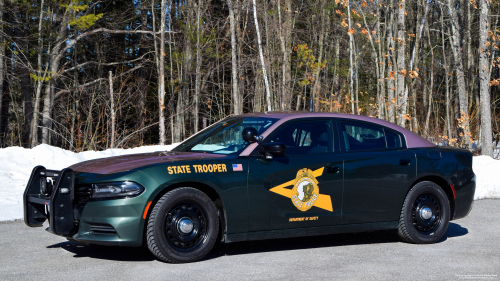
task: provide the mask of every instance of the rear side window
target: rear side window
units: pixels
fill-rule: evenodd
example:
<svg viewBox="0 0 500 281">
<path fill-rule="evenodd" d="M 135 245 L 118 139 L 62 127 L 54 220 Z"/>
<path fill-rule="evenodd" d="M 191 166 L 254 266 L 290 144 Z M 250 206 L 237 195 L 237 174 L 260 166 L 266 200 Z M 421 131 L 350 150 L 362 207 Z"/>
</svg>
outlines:
<svg viewBox="0 0 500 281">
<path fill-rule="evenodd" d="M 347 151 L 374 150 L 386 149 L 386 144 L 384 132 L 382 128 L 377 127 L 358 123 L 342 122 L 342 132 L 343 138 L 345 145 Z"/>
<path fill-rule="evenodd" d="M 331 122 L 328 120 L 317 120 L 313 121 L 304 121 L 296 122 L 286 125 L 282 128 L 266 142 L 281 142 L 285 144 L 287 148 L 286 153 L 287 156 L 295 155 L 318 154 L 328 153 L 332 151 L 332 137 Z"/>
<path fill-rule="evenodd" d="M 401 138 L 400 135 L 395 133 L 388 130 L 385 130 L 387 145 L 388 148 L 401 148 L 402 146 Z"/>
</svg>

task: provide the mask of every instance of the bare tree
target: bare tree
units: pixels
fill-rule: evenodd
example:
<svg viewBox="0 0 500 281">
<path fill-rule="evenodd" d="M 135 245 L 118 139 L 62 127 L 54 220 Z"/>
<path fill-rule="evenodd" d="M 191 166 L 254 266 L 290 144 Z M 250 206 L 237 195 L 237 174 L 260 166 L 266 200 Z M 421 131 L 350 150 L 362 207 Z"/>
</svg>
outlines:
<svg viewBox="0 0 500 281">
<path fill-rule="evenodd" d="M 398 8 L 398 29 L 397 38 L 398 42 L 397 63 L 397 80 L 398 114 L 397 116 L 399 117 L 397 122 L 400 127 L 405 127 L 407 103 L 408 98 L 407 93 L 405 90 L 405 78 L 406 74 L 405 59 L 406 34 L 405 25 L 405 13 L 406 1 L 402 0 L 403 1 L 399 1 Z"/>
<path fill-rule="evenodd" d="M 448 7 L 451 18 L 452 37 L 452 42 L 451 46 L 456 66 L 457 80 L 459 96 L 460 114 L 463 125 L 463 139 L 462 141 L 466 143 L 469 148 L 472 148 L 472 143 L 468 141 L 470 137 L 471 138 L 469 122 L 468 103 L 468 96 L 466 92 L 466 87 L 465 76 L 463 67 L 462 50 L 460 46 L 460 36 L 459 32 L 460 28 L 456 9 L 456 5 L 454 5 L 454 0 L 448 0 Z"/>
<path fill-rule="evenodd" d="M 161 0 L 161 7 L 160 40 L 160 50 L 159 71 L 160 69 L 159 78 L 158 94 L 159 104 L 159 131 L 160 145 L 165 145 L 165 120 L 164 116 L 165 102 L 165 81 L 164 83 L 165 75 L 165 64 L 164 60 L 165 56 L 165 40 L 166 18 L 166 0 Z"/>
<path fill-rule="evenodd" d="M 197 133 L 199 128 L 199 101 L 200 97 L 201 75 L 201 67 L 202 63 L 201 52 L 200 38 L 201 34 L 200 26 L 201 16 L 201 10 L 202 2 L 203 1 L 199 0 L 197 4 L 197 20 L 196 27 L 197 33 L 196 37 L 197 41 L 196 46 L 196 70 L 194 104 L 194 133 Z"/>
<path fill-rule="evenodd" d="M 3 31 L 3 20 L 4 4 L 4 0 L 0 0 L 0 44 L 0 57 L 0 133 L 1 135 L 3 131 L 2 124 L 2 105 L 3 97 L 4 91 L 3 93 L 4 75 L 4 64 L 5 48 L 3 44 L 4 40 Z M 0 141 L 2 138 L 2 136 L 0 136 Z"/>
<path fill-rule="evenodd" d="M 352 28 L 351 19 L 351 10 L 350 3 L 351 2 L 347 1 L 348 20 L 349 48 L 349 82 L 350 84 L 349 89 L 351 105 L 351 113 L 353 114 L 355 113 L 354 104 L 354 91 L 353 87 L 354 79 L 354 65 L 353 58 L 355 50 L 354 49 L 354 39 L 353 34 L 354 32 Z"/>
<path fill-rule="evenodd" d="M 254 19 L 257 36 L 259 52 L 260 59 L 262 68 L 263 76 L 265 84 L 266 94 L 267 110 L 270 111 L 272 110 L 271 97 L 269 86 L 264 58 L 262 50 L 262 46 L 260 33 L 257 16 L 257 11 L 256 0 L 253 0 L 253 7 Z"/>
<path fill-rule="evenodd" d="M 489 70 L 489 64 L 488 53 L 486 43 L 488 39 L 489 23 L 489 0 L 480 0 L 480 4 L 479 41 L 479 68 L 481 111 L 481 154 L 493 157 L 494 155 L 492 140 L 491 113 L 490 106 L 490 92 L 489 79 L 490 75 Z"/>
<path fill-rule="evenodd" d="M 236 24 L 233 5 L 232 0 L 228 0 L 229 15 L 230 23 L 231 43 L 231 47 L 232 79 L 232 85 L 233 111 L 235 115 L 242 114 L 242 105 L 239 92 L 238 83 L 238 71 L 236 34 L 235 29 Z"/>
<path fill-rule="evenodd" d="M 47 74 L 47 70 L 42 73 L 42 59 L 43 51 L 42 30 L 43 16 L 44 4 L 44 0 L 42 0 L 40 6 L 39 20 L 38 31 L 38 43 L 37 66 L 36 89 L 35 95 L 34 108 L 33 119 L 31 123 L 32 128 L 31 129 L 32 134 L 31 141 L 31 147 L 34 147 L 38 142 L 38 131 L 39 115 L 40 101 L 43 82 Z"/>
<path fill-rule="evenodd" d="M 110 148 L 114 148 L 115 146 L 115 115 L 116 117 L 115 110 L 114 98 L 113 87 L 113 78 L 112 71 L 109 71 L 109 83 L 110 99 L 110 103 L 111 123 L 111 139 L 110 144 L 111 142 Z"/>
<path fill-rule="evenodd" d="M 390 17 L 389 15 L 389 20 L 387 23 L 388 26 L 386 27 L 389 31 L 387 35 L 387 47 L 388 63 L 387 61 L 388 67 L 387 69 L 388 75 L 387 77 L 388 81 L 387 85 L 388 89 L 388 93 L 387 97 L 388 99 L 387 104 L 388 102 L 387 112 L 386 116 L 387 120 L 394 123 L 395 121 L 395 101 L 394 99 L 395 85 L 394 67 L 395 59 L 394 50 L 395 44 L 393 28 L 394 30 L 394 13 L 393 9 L 389 9 Z"/>
</svg>

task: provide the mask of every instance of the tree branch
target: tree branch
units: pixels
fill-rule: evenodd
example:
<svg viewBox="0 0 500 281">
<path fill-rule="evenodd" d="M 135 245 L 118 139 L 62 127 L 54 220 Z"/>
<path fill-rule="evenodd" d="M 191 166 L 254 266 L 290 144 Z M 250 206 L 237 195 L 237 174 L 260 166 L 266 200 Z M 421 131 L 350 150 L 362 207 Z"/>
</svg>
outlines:
<svg viewBox="0 0 500 281">
<path fill-rule="evenodd" d="M 106 80 L 109 78 L 100 78 L 93 81 L 80 85 L 77 87 L 75 87 L 68 89 L 61 90 L 56 93 L 54 97 L 54 100 L 61 96 L 62 94 L 70 92 L 74 90 L 90 86 L 104 80 Z M 140 66 L 135 67 L 124 72 L 119 75 L 113 77 L 113 79 L 115 79 L 124 75 L 131 72 L 143 67 L 143 65 L 138 65 Z"/>
<path fill-rule="evenodd" d="M 149 53 L 146 53 L 142 56 L 132 60 L 122 62 L 104 63 L 93 61 L 86 62 L 59 72 L 59 73 L 53 76 L 53 79 L 56 78 L 64 73 L 77 69 L 78 69 L 90 64 L 99 64 L 102 66 L 107 66 L 123 64 L 130 63 L 140 60 L 141 60 L 148 54 L 152 52 L 147 52 Z"/>
<path fill-rule="evenodd" d="M 85 32 L 79 35 L 74 39 L 67 43 L 66 47 L 62 49 L 54 60 L 54 61 L 58 61 L 59 60 L 64 56 L 65 52 L 78 42 L 78 40 L 82 39 L 82 38 L 92 34 L 98 33 L 100 32 L 112 34 L 153 34 L 153 32 L 151 31 L 135 30 L 113 30 L 105 28 L 98 28 L 93 30 Z M 165 31 L 163 32 L 175 33 L 177 32 L 169 31 Z M 158 34 L 162 32 L 160 31 L 155 33 Z"/>
</svg>

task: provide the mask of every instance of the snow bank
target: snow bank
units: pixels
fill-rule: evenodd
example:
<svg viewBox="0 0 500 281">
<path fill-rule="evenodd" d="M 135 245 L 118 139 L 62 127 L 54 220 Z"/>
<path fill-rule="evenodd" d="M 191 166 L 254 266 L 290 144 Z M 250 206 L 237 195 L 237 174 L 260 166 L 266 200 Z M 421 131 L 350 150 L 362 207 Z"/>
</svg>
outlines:
<svg viewBox="0 0 500 281">
<path fill-rule="evenodd" d="M 49 169 L 54 169 L 59 170 L 79 162 L 99 158 L 129 154 L 170 150 L 178 144 L 164 146 L 146 146 L 130 149 L 109 149 L 105 151 L 89 151 L 77 153 L 46 145 L 40 145 L 32 149 L 27 149 L 19 147 L 13 147 L 0 149 L 0 194 L 0 221 L 23 219 L 23 209 L 22 196 L 29 177 L 33 168 L 38 165 L 42 165 Z M 473 161 L 473 170 L 476 175 L 477 185 L 474 199 L 495 198 L 500 198 L 500 161 L 486 156 L 476 156 Z"/>
<path fill-rule="evenodd" d="M 488 156 L 477 156 L 473 158 L 473 171 L 476 176 L 476 189 L 474 199 L 496 198 L 500 198 L 500 160 L 495 160 Z"/>
<path fill-rule="evenodd" d="M 32 149 L 27 149 L 20 147 L 12 147 L 0 149 L 0 221 L 23 219 L 23 204 L 22 199 L 24 191 L 32 170 L 36 165 L 41 165 L 49 169 L 59 170 L 80 162 L 100 158 L 130 154 L 170 150 L 178 144 L 164 146 L 146 146 L 130 149 L 110 149 L 103 151 L 89 151 L 76 153 L 59 148 L 47 145 L 40 145 Z"/>
</svg>

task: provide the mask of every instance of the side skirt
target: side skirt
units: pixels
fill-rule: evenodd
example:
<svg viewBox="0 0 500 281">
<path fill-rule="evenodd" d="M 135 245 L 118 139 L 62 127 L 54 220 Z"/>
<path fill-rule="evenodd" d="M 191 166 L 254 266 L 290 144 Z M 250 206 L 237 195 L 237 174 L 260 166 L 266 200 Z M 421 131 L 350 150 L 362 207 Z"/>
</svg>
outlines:
<svg viewBox="0 0 500 281">
<path fill-rule="evenodd" d="M 227 234 L 225 241 L 225 243 L 259 240 L 274 239 L 310 236 L 344 233 L 353 233 L 358 232 L 382 230 L 397 229 L 399 221 L 393 221 L 391 222 L 365 223 L 361 224 L 355 224 L 331 226 L 302 228 L 289 229 L 251 232 L 245 233 Z"/>
</svg>

